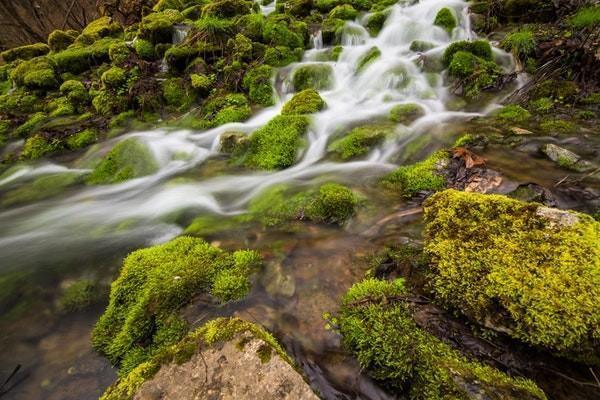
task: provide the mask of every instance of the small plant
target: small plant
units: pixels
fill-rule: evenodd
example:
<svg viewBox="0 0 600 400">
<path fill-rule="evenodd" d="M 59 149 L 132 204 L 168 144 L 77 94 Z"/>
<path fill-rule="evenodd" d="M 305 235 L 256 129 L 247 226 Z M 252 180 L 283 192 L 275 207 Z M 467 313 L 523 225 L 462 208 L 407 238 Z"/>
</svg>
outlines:
<svg viewBox="0 0 600 400">
<path fill-rule="evenodd" d="M 600 6 L 597 5 L 579 9 L 570 19 L 571 25 L 575 28 L 579 29 L 583 29 L 600 25 Z"/>
<path fill-rule="evenodd" d="M 521 29 L 507 35 L 505 39 L 502 41 L 502 45 L 505 50 L 509 51 L 516 57 L 522 60 L 524 60 L 534 51 L 536 46 L 536 42 L 532 31 L 528 29 Z"/>
</svg>

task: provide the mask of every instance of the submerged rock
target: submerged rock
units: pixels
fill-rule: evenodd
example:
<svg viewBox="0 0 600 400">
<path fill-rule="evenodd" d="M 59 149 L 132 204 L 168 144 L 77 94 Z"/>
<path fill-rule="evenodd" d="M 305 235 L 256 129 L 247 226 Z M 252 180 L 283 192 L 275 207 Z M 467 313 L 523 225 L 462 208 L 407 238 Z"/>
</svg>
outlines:
<svg viewBox="0 0 600 400">
<path fill-rule="evenodd" d="M 585 160 L 575 153 L 569 150 L 551 143 L 542 146 L 540 150 L 551 160 L 562 167 L 580 172 L 584 172 L 593 168 L 592 164 Z"/>
</svg>

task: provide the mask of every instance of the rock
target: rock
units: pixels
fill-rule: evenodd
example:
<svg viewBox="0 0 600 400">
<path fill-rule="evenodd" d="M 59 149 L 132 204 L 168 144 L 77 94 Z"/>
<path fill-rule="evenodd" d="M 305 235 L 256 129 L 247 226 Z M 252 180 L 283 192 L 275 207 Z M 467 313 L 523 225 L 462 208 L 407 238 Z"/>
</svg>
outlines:
<svg viewBox="0 0 600 400">
<path fill-rule="evenodd" d="M 581 159 L 579 155 L 569 150 L 551 143 L 542 146 L 540 150 L 551 160 L 560 166 L 566 168 L 579 172 L 584 172 L 590 170 L 594 166 L 589 162 Z"/>
<path fill-rule="evenodd" d="M 516 127 L 512 127 L 510 130 L 513 134 L 518 135 L 530 135 L 534 133 L 530 131 L 522 128 Z"/>
<path fill-rule="evenodd" d="M 207 349 L 202 349 L 192 356 L 190 360 L 180 365 L 173 363 L 163 365 L 153 378 L 143 384 L 134 396 L 135 400 L 177 399 L 181 400 L 204 399 L 257 399 L 266 400 L 273 399 L 314 400 L 318 399 L 299 373 L 266 342 L 249 332 L 245 332 L 226 342 Z"/>
<path fill-rule="evenodd" d="M 575 225 L 579 220 L 576 214 L 571 213 L 568 211 L 547 207 L 539 207 L 536 212 L 536 216 L 542 217 L 549 221 L 551 227 L 567 227 Z"/>
<path fill-rule="evenodd" d="M 520 185 L 513 191 L 507 195 L 511 197 L 522 201 L 531 202 L 538 202 L 550 207 L 554 207 L 558 204 L 556 199 L 552 192 L 544 187 L 534 183 L 529 183 Z"/>
<path fill-rule="evenodd" d="M 281 264 L 279 263 L 275 263 L 273 264 L 268 264 L 263 277 L 263 284 L 266 290 L 270 295 L 275 296 L 280 295 L 286 297 L 291 297 L 294 295 L 296 287 L 294 277 L 290 274 L 286 274 Z"/>
</svg>

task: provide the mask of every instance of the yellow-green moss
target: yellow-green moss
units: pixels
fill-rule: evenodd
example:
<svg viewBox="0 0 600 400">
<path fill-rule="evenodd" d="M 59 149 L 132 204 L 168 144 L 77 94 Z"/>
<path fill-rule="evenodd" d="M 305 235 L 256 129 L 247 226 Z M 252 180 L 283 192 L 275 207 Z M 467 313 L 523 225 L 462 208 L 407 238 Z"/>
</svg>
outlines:
<svg viewBox="0 0 600 400">
<path fill-rule="evenodd" d="M 325 102 L 315 89 L 306 89 L 294 95 L 283 107 L 281 113 L 283 115 L 301 115 L 315 113 L 321 111 L 325 106 Z"/>
<path fill-rule="evenodd" d="M 389 119 L 394 122 L 403 124 L 407 125 L 413 122 L 424 115 L 424 111 L 422 107 L 416 104 L 412 103 L 402 104 L 395 106 L 390 110 Z"/>
<path fill-rule="evenodd" d="M 434 25 L 441 27 L 449 33 L 453 32 L 452 31 L 458 24 L 457 18 L 452 10 L 446 7 L 444 7 L 437 13 L 434 21 Z"/>
<path fill-rule="evenodd" d="M 4 61 L 8 63 L 12 62 L 19 59 L 22 60 L 29 60 L 33 58 L 45 55 L 51 50 L 45 43 L 37 43 L 35 44 L 27 45 L 7 50 L 1 53 L 0 54 Z"/>
<path fill-rule="evenodd" d="M 48 138 L 41 134 L 37 134 L 30 137 L 26 140 L 20 155 L 20 159 L 30 160 L 37 159 L 42 157 L 53 153 L 62 149 L 62 144 L 58 139 L 52 138 Z"/>
<path fill-rule="evenodd" d="M 494 114 L 502 120 L 509 122 L 516 123 L 523 122 L 529 119 L 532 115 L 527 110 L 522 107 L 518 105 L 508 105 L 503 107 Z"/>
<path fill-rule="evenodd" d="M 394 128 L 388 124 L 382 124 L 378 125 L 367 125 L 358 127 L 353 129 L 345 136 L 332 142 L 328 147 L 328 151 L 335 153 L 341 160 L 347 160 L 367 154 L 371 148 L 383 142 L 385 138 L 394 132 Z"/>
<path fill-rule="evenodd" d="M 75 312 L 86 308 L 98 300 L 98 290 L 95 284 L 91 281 L 83 279 L 72 283 L 63 290 L 58 301 L 58 308 L 63 312 Z"/>
<path fill-rule="evenodd" d="M 199 239 L 187 237 L 180 237 L 168 243 L 136 251 L 130 254 L 125 260 L 119 276 L 111 287 L 110 302 L 105 312 L 100 318 L 93 331 L 92 340 L 94 348 L 108 357 L 110 361 L 121 367 L 119 374 L 124 375 L 166 347 L 177 343 L 186 334 L 187 324 L 176 315 L 177 310 L 197 293 L 211 290 L 216 278 L 227 271 L 248 276 L 259 260 L 258 255 L 251 251 L 226 252 Z M 219 293 L 225 296 L 232 295 L 231 291 L 225 290 Z M 237 289 L 233 294 L 244 294 Z"/>
<path fill-rule="evenodd" d="M 331 66 L 327 64 L 310 64 L 301 66 L 293 72 L 292 79 L 293 84 L 296 91 L 301 91 L 305 89 L 312 88 L 318 90 L 326 90 L 331 88 L 333 84 L 333 70 Z"/>
<path fill-rule="evenodd" d="M 498 195 L 486 195 L 448 190 L 432 196 L 425 204 L 426 240 L 425 249 L 432 261 L 431 286 L 438 302 L 450 308 L 458 310 L 483 325 L 499 325 L 513 337 L 532 344 L 597 362 L 597 345 L 600 335 L 600 224 L 585 214 L 567 214 L 560 217 L 564 224 L 544 216 L 551 211 L 535 203 L 526 203 Z"/>
<path fill-rule="evenodd" d="M 390 282 L 373 279 L 366 279 L 350 288 L 343 298 L 338 321 L 344 344 L 356 357 L 361 367 L 375 379 L 381 381 L 399 391 L 411 400 L 471 399 L 473 391 L 484 397 L 494 397 L 512 399 L 546 399 L 544 393 L 531 381 L 521 378 L 512 378 L 494 368 L 468 360 L 458 352 L 432 335 L 418 328 L 413 320 L 407 304 L 402 298 L 408 294 L 401 279 Z"/>
<path fill-rule="evenodd" d="M 440 151 L 433 154 L 424 160 L 408 166 L 402 166 L 384 177 L 382 181 L 384 185 L 398 191 L 405 197 L 411 197 L 422 191 L 437 191 L 443 189 L 445 185 L 445 179 L 441 170 L 448 158 L 448 153 L 444 151 Z"/>
<path fill-rule="evenodd" d="M 64 50 L 72 44 L 73 44 L 77 36 L 65 31 L 59 30 L 55 30 L 49 35 L 48 40 L 48 45 L 50 49 L 54 52 L 56 52 Z"/>
<path fill-rule="evenodd" d="M 248 92 L 248 96 L 251 101 L 262 106 L 270 106 L 274 104 L 274 90 L 272 86 L 272 80 L 273 70 L 271 66 L 267 65 L 264 65 L 247 70 L 243 80 L 243 86 Z"/>
</svg>

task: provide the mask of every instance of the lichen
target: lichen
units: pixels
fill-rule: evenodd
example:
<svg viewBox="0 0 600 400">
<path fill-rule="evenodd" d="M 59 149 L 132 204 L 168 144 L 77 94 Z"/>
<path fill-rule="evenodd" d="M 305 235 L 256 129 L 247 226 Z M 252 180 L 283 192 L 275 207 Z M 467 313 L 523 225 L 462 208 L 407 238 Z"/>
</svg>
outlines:
<svg viewBox="0 0 600 400">
<path fill-rule="evenodd" d="M 431 196 L 425 204 L 426 239 L 425 249 L 432 261 L 431 286 L 437 301 L 449 308 L 458 310 L 472 320 L 489 327 L 499 326 L 511 336 L 533 345 L 539 346 L 590 362 L 598 362 L 597 349 L 600 321 L 600 224 L 587 215 L 562 212 L 569 223 L 561 224 L 546 216 L 550 210 L 535 203 L 526 203 L 498 195 L 486 195 L 448 190 Z"/>
</svg>

